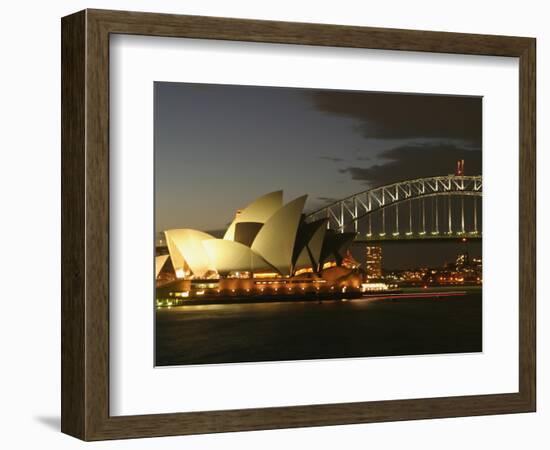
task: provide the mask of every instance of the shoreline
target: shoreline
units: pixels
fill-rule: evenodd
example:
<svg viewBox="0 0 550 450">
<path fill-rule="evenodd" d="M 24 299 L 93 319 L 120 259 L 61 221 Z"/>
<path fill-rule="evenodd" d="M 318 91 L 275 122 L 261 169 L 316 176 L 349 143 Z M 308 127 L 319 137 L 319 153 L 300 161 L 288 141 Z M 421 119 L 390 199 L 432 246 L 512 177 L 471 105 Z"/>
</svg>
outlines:
<svg viewBox="0 0 550 450">
<path fill-rule="evenodd" d="M 439 298 L 463 296 L 473 292 L 481 292 L 482 288 L 466 286 L 457 286 L 455 287 L 445 287 L 435 290 L 426 290 L 413 288 L 378 292 L 374 293 L 351 292 L 343 293 L 301 293 L 300 295 L 235 297 L 227 297 L 222 301 L 218 298 L 214 297 L 197 299 L 177 299 L 164 300 L 164 304 L 155 306 L 158 309 L 183 306 L 214 305 L 249 304 L 276 303 L 309 302 L 315 302 L 319 303 L 331 301 L 372 300 L 387 300 L 394 301 L 421 298 Z"/>
</svg>

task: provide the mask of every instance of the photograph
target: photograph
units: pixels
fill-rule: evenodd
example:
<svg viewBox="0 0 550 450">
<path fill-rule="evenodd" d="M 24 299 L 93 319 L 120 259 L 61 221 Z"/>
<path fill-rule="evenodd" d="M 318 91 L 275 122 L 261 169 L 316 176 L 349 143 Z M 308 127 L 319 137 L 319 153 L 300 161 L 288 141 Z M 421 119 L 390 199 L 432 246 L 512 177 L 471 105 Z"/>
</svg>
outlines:
<svg viewBox="0 0 550 450">
<path fill-rule="evenodd" d="M 156 81 L 154 85 L 154 178 L 155 194 L 154 279 L 155 366 L 169 366 L 379 357 L 482 352 L 482 209 L 482 97 L 441 95 L 436 93 L 380 92 L 284 87 L 208 84 Z"/>
</svg>

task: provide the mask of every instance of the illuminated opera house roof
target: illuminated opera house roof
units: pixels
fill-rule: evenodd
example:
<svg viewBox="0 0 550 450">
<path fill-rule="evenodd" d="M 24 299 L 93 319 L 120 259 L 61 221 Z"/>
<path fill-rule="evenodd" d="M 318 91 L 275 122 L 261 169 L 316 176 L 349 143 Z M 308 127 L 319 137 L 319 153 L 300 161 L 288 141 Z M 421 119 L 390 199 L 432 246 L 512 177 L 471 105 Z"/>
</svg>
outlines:
<svg viewBox="0 0 550 450">
<path fill-rule="evenodd" d="M 299 197 L 283 205 L 283 191 L 276 191 L 258 198 L 245 208 L 239 211 L 221 239 L 201 231 L 190 229 L 172 229 L 164 232 L 169 253 L 177 278 L 190 278 L 201 279 L 233 276 L 245 273 L 251 276 L 292 276 L 299 272 L 320 272 L 325 264 L 341 263 L 340 251 L 354 239 L 356 233 L 336 233 L 332 230 L 327 229 L 327 218 L 308 223 L 304 219 L 303 210 L 307 196 Z M 162 265 L 166 261 L 157 261 Z"/>
</svg>

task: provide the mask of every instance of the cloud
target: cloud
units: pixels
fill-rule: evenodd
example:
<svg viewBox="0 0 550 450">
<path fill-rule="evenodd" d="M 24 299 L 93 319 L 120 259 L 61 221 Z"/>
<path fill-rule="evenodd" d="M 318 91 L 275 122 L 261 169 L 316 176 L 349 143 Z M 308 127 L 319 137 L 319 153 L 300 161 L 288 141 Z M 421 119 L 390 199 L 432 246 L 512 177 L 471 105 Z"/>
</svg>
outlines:
<svg viewBox="0 0 550 450">
<path fill-rule="evenodd" d="M 340 173 L 346 173 L 350 175 L 352 180 L 362 181 L 369 186 L 378 186 L 402 180 L 441 175 L 446 175 L 454 172 L 457 160 L 465 159 L 465 173 L 472 175 L 481 174 L 482 164 L 482 152 L 475 150 L 470 150 L 446 143 L 424 144 L 406 145 L 394 148 L 381 153 L 379 157 L 384 162 L 366 167 L 352 166 L 339 170 Z"/>
<path fill-rule="evenodd" d="M 367 138 L 382 139 L 399 139 L 436 138 L 444 140 L 464 140 L 477 147 L 481 147 L 482 105 L 482 97 L 408 94 L 337 91 L 325 90 L 311 92 L 311 98 L 316 109 L 326 113 L 355 119 L 360 121 L 355 130 Z"/>
<path fill-rule="evenodd" d="M 342 158 L 326 156 L 320 156 L 319 159 L 327 160 L 333 162 L 340 162 L 345 161 Z"/>
</svg>

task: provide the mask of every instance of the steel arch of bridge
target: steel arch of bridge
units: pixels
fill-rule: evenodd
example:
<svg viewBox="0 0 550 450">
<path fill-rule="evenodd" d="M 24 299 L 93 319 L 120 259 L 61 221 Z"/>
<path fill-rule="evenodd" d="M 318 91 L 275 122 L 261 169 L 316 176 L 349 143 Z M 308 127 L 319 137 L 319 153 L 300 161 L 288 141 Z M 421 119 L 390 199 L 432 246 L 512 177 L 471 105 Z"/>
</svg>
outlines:
<svg viewBox="0 0 550 450">
<path fill-rule="evenodd" d="M 466 176 L 448 175 L 423 178 L 403 181 L 363 191 L 330 204 L 307 215 L 305 220 L 312 221 L 324 218 L 328 219 L 327 227 L 343 233 L 348 225 L 353 224 L 356 232 L 358 220 L 375 212 L 400 203 L 411 200 L 436 196 L 482 196 L 482 176 Z"/>
</svg>

